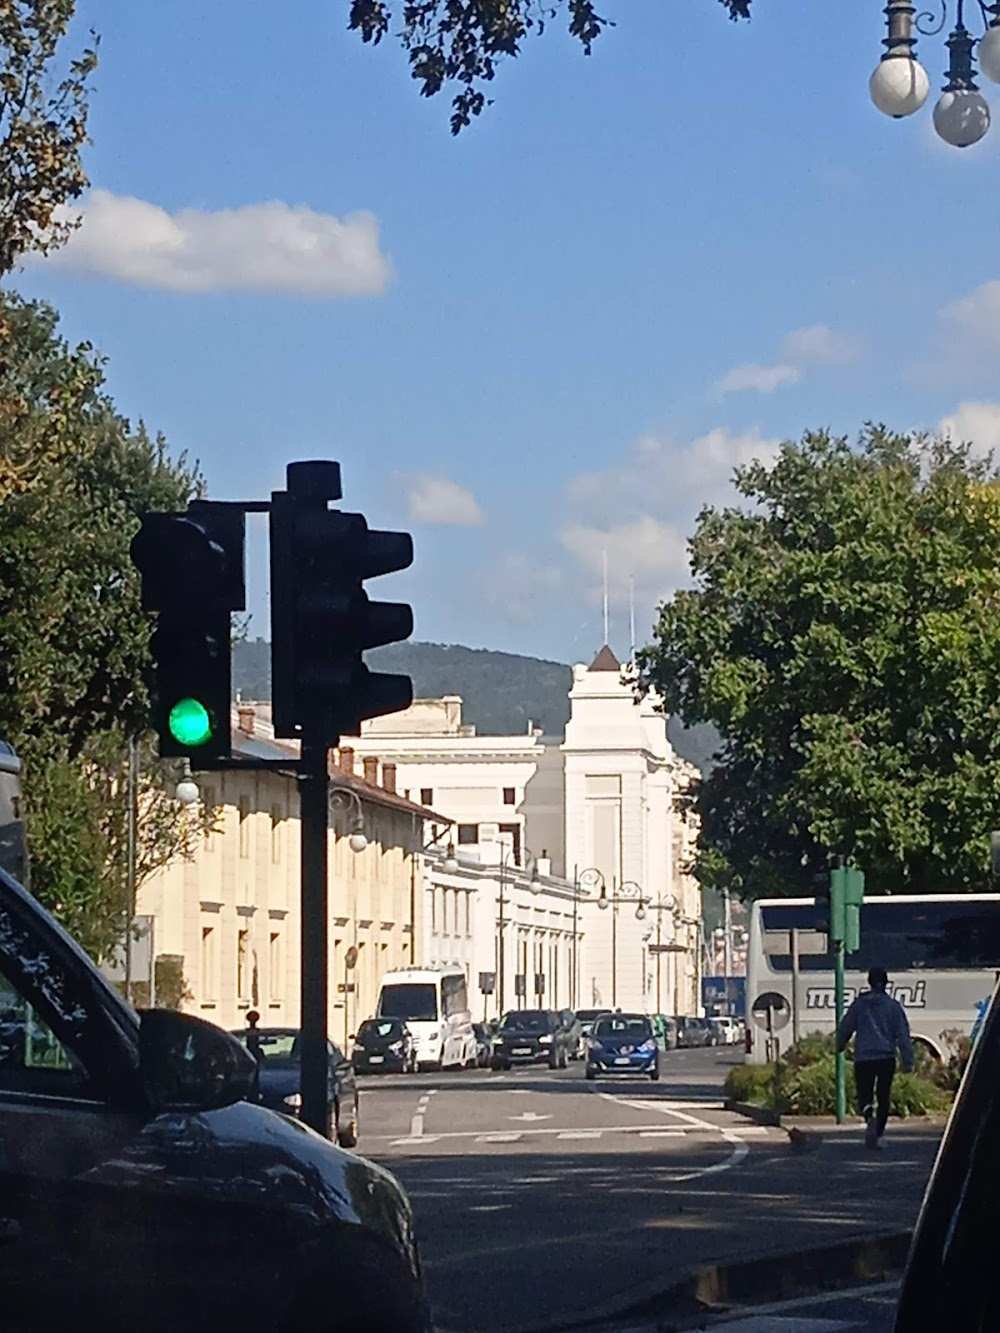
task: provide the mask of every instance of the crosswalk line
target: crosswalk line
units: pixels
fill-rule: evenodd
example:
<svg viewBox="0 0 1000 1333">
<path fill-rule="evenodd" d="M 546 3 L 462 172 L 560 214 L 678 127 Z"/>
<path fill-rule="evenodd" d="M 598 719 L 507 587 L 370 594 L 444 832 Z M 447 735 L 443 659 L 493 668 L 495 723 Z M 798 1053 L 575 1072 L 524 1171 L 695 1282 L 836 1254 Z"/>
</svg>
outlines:
<svg viewBox="0 0 1000 1333">
<path fill-rule="evenodd" d="M 683 1129 L 658 1129 L 654 1130 L 643 1130 L 639 1131 L 639 1138 L 670 1138 L 685 1137 L 689 1131 Z"/>
<path fill-rule="evenodd" d="M 476 1137 L 475 1142 L 480 1143 L 511 1143 L 518 1142 L 522 1136 L 520 1132 L 502 1132 L 498 1133 L 490 1133 L 482 1134 Z"/>
<path fill-rule="evenodd" d="M 594 1130 L 564 1131 L 558 1132 L 556 1136 L 558 1140 L 592 1140 L 601 1138 L 603 1131 L 599 1129 Z"/>
<path fill-rule="evenodd" d="M 390 1146 L 402 1146 L 425 1145 L 437 1142 L 440 1136 L 434 1135 L 421 1135 L 417 1136 L 411 1136 L 395 1139 L 390 1141 Z"/>
</svg>

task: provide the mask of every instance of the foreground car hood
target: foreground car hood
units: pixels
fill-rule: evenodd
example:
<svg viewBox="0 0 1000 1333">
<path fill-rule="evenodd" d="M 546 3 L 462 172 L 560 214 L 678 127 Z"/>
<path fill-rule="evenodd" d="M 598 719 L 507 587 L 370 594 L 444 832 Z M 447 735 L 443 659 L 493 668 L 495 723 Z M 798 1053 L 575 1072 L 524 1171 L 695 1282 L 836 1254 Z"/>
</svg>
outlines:
<svg viewBox="0 0 1000 1333">
<path fill-rule="evenodd" d="M 220 1110 L 196 1114 L 168 1113 L 152 1119 L 122 1153 L 80 1178 L 92 1183 L 137 1188 L 169 1197 L 185 1194 L 293 1213 L 306 1232 L 335 1221 L 359 1224 L 379 1233 L 407 1255 L 415 1274 L 418 1270 L 410 1204 L 402 1188 L 388 1171 L 338 1147 L 297 1120 L 242 1101 Z"/>
</svg>

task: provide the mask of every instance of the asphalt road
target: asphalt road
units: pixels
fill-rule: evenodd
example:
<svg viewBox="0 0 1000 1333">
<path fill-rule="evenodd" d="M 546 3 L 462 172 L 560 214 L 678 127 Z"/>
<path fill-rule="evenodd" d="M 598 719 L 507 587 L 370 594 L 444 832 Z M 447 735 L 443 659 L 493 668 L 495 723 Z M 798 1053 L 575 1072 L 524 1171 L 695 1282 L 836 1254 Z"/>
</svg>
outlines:
<svg viewBox="0 0 1000 1333">
<path fill-rule="evenodd" d="M 659 1084 L 645 1079 L 585 1081 L 579 1064 L 555 1073 L 546 1068 L 367 1078 L 363 1082 L 361 1152 L 387 1165 L 402 1180 L 413 1202 L 431 1301 L 441 1333 L 503 1333 L 603 1315 L 665 1287 L 690 1265 L 804 1248 L 872 1230 L 912 1225 L 938 1135 L 894 1129 L 886 1155 L 865 1154 L 856 1133 L 834 1137 L 815 1151 L 797 1154 L 784 1131 L 756 1126 L 722 1109 L 721 1087 L 726 1072 L 742 1055 L 723 1049 L 669 1052 Z"/>
</svg>

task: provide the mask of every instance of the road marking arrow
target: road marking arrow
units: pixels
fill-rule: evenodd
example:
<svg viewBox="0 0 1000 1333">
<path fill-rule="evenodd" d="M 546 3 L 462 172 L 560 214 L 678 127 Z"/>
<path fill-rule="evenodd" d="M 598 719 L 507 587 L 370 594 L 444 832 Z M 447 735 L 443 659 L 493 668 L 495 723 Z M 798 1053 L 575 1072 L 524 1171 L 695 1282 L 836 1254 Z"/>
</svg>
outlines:
<svg viewBox="0 0 1000 1333">
<path fill-rule="evenodd" d="M 550 1115 L 540 1114 L 530 1111 L 517 1116 L 508 1116 L 507 1118 L 512 1121 L 526 1121 L 530 1122 L 547 1120 L 553 1117 Z"/>
</svg>

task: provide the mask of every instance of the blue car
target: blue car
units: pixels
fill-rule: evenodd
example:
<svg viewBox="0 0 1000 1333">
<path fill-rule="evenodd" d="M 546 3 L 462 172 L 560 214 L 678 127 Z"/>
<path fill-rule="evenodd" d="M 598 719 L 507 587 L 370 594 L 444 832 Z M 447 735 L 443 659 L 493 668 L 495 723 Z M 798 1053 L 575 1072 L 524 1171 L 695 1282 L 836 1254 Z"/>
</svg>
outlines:
<svg viewBox="0 0 1000 1333">
<path fill-rule="evenodd" d="M 602 1074 L 642 1074 L 656 1081 L 660 1079 L 659 1048 L 650 1019 L 646 1015 L 616 1013 L 602 1016 L 595 1023 L 588 1045 L 586 1069 L 586 1079 L 591 1080 Z"/>
</svg>

